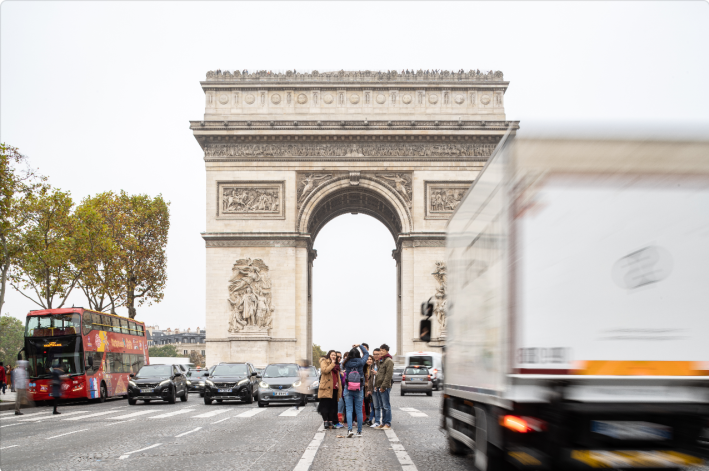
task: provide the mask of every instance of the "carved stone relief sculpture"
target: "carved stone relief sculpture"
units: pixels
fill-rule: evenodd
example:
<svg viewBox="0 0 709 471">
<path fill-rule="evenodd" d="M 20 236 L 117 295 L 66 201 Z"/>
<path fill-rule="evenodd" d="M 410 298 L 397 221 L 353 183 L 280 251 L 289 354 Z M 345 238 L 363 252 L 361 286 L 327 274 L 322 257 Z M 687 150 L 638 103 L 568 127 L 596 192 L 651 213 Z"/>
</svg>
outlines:
<svg viewBox="0 0 709 471">
<path fill-rule="evenodd" d="M 229 333 L 254 332 L 269 331 L 272 327 L 274 309 L 271 289 L 272 285 L 270 277 L 269 268 L 262 259 L 248 259 L 238 259 L 232 267 L 232 274 L 228 284 L 229 323 L 228 328 Z"/>
<path fill-rule="evenodd" d="M 446 320 L 446 315 L 445 311 L 446 307 L 446 301 L 447 279 L 446 266 L 445 262 L 435 262 L 436 267 L 434 272 L 431 274 L 434 276 L 438 283 L 434 297 L 435 298 L 434 309 L 434 315 L 440 324 L 442 333 L 441 336 L 445 336 Z"/>
<path fill-rule="evenodd" d="M 412 193 L 412 179 L 411 175 L 403 173 L 396 174 L 376 174 L 376 177 L 385 180 L 388 185 L 393 187 L 396 191 L 404 200 L 409 207 L 411 207 Z"/>
<path fill-rule="evenodd" d="M 463 199 L 463 197 L 472 182 L 425 182 L 426 190 L 426 219 L 448 219 Z"/>
<path fill-rule="evenodd" d="M 367 143 L 354 144 L 326 143 L 290 144 L 283 143 L 265 144 L 208 144 L 205 148 L 205 158 L 234 157 L 303 157 L 307 156 L 322 157 L 440 157 L 452 156 L 459 157 L 469 156 L 474 157 L 484 157 L 491 156 L 496 144 L 460 143 L 434 143 L 430 142 L 414 143 Z"/>
<path fill-rule="evenodd" d="M 311 193 L 318 187 L 332 178 L 332 174 L 298 174 L 298 208 L 300 208 L 302 204 L 308 196 Z"/>
<path fill-rule="evenodd" d="M 218 182 L 218 189 L 219 198 L 217 216 L 222 217 L 242 219 L 280 218 L 284 217 L 283 198 L 283 182 Z"/>
</svg>

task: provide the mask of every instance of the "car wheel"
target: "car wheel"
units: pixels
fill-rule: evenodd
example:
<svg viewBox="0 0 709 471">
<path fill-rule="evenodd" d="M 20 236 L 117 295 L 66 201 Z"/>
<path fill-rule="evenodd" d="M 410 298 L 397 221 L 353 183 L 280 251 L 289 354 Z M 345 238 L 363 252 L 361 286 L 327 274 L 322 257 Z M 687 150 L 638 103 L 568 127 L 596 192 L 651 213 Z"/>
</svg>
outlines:
<svg viewBox="0 0 709 471">
<path fill-rule="evenodd" d="M 428 391 L 426 394 L 428 395 L 426 396 L 432 396 L 432 391 Z"/>
<path fill-rule="evenodd" d="M 200 392 L 200 397 L 203 397 L 201 398 L 205 397 L 205 394 L 203 392 Z"/>
<path fill-rule="evenodd" d="M 137 404 L 137 400 L 135 399 L 130 399 L 129 397 L 128 402 L 128 404 L 131 405 L 135 405 Z"/>
<path fill-rule="evenodd" d="M 204 404 L 207 405 L 211 405 L 212 403 L 212 399 L 206 396 L 204 396 Z"/>
<path fill-rule="evenodd" d="M 183 394 L 180 398 L 182 402 L 187 402 L 188 398 L 188 392 L 186 389 Z"/>
<path fill-rule="evenodd" d="M 168 403 L 171 404 L 175 404 L 176 402 L 176 391 L 174 387 L 172 388 L 171 389 L 170 394 L 167 400 Z"/>
<path fill-rule="evenodd" d="M 259 401 L 258 402 L 258 407 L 262 408 L 266 406 L 263 402 Z"/>
<path fill-rule="evenodd" d="M 247 396 L 247 398 L 243 401 L 248 404 L 252 404 L 254 399 L 254 397 L 253 392 L 250 392 Z"/>
</svg>

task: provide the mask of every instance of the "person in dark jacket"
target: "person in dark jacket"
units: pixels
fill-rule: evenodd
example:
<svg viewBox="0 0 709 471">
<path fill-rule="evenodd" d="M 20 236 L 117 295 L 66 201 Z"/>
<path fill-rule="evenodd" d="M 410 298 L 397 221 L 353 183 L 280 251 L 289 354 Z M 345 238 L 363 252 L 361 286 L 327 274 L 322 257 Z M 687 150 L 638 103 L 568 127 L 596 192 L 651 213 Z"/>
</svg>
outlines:
<svg viewBox="0 0 709 471">
<path fill-rule="evenodd" d="M 61 414 L 57 409 L 58 403 L 61 396 L 61 388 L 63 380 L 67 376 L 63 374 L 65 372 L 58 366 L 54 366 L 56 367 L 51 368 L 52 382 L 51 395 L 53 398 L 53 408 L 54 406 L 53 414 L 57 415 Z"/>
<path fill-rule="evenodd" d="M 3 394 L 6 394 L 7 378 L 6 370 L 3 364 L 3 362 L 0 362 L 0 390 L 1 388 Z"/>
<path fill-rule="evenodd" d="M 370 354 L 365 347 L 360 345 L 354 345 L 348 356 L 345 366 L 345 378 L 346 384 L 343 384 L 345 402 L 346 406 L 346 413 L 348 428 L 347 438 L 355 436 L 352 430 L 352 419 L 353 411 L 356 412 L 358 430 L 356 436 L 357 438 L 361 438 L 363 422 L 362 406 L 364 385 L 364 374 L 363 369 Z M 360 387 L 356 390 L 350 390 L 349 379 L 349 375 L 354 371 L 358 372 L 360 379 Z"/>
</svg>

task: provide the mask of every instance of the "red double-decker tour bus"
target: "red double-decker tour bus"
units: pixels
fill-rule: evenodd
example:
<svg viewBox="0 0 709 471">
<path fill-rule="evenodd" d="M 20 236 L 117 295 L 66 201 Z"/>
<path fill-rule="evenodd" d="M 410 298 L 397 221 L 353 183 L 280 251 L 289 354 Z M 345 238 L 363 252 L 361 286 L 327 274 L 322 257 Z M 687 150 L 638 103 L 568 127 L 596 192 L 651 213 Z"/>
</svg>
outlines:
<svg viewBox="0 0 709 471">
<path fill-rule="evenodd" d="M 59 366 L 69 377 L 62 386 L 62 398 L 67 399 L 85 398 L 102 402 L 109 396 L 126 396 L 129 374 L 136 373 L 144 364 L 148 364 L 148 349 L 144 324 L 124 317 L 80 308 L 68 308 L 31 311 L 27 316 L 25 335 L 24 357 L 29 361 L 29 393 L 34 401 L 50 400 L 51 380 L 50 368 Z"/>
</svg>

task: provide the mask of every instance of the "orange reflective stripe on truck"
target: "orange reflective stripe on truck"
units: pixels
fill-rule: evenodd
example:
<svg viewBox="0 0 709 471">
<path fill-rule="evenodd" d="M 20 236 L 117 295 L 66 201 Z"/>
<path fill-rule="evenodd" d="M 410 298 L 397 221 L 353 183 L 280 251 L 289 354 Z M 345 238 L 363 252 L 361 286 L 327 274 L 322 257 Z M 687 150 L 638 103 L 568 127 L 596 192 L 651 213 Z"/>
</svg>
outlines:
<svg viewBox="0 0 709 471">
<path fill-rule="evenodd" d="M 598 360 L 594 361 L 584 361 L 576 362 L 572 374 L 585 375 L 622 376 L 705 376 L 709 375 L 709 371 L 702 369 L 704 365 L 697 362 L 687 361 L 605 361 Z"/>
</svg>

